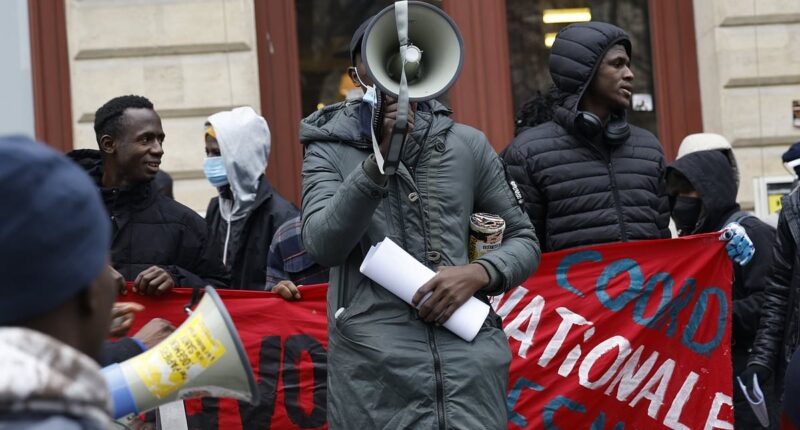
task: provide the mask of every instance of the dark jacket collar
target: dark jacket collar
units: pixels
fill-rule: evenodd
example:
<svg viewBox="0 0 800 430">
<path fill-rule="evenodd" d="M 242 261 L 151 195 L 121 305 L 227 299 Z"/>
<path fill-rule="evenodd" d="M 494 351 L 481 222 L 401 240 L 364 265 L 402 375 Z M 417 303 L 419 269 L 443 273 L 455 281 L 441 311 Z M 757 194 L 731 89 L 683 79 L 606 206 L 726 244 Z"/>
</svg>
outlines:
<svg viewBox="0 0 800 430">
<path fill-rule="evenodd" d="M 97 185 L 107 209 L 111 212 L 116 212 L 125 208 L 136 209 L 140 209 L 151 205 L 158 195 L 153 186 L 152 181 L 135 184 L 129 187 L 102 187 L 103 165 L 100 151 L 88 149 L 70 151 L 67 155 L 82 167 L 89 175 Z"/>
</svg>

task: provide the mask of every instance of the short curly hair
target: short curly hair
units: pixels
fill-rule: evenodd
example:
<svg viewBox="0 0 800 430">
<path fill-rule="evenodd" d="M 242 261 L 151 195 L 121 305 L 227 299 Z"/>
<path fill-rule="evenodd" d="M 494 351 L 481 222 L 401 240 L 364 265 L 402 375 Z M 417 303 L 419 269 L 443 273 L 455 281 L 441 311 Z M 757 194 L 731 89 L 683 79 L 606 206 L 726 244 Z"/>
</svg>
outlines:
<svg viewBox="0 0 800 430">
<path fill-rule="evenodd" d="M 526 129 L 531 128 L 549 121 L 553 120 L 553 109 L 560 99 L 561 95 L 558 89 L 554 85 L 544 92 L 536 91 L 536 94 L 525 102 L 517 113 L 515 121 L 515 135 L 517 135 Z"/>
<path fill-rule="evenodd" d="M 94 127 L 97 143 L 99 144 L 102 136 L 105 135 L 116 137 L 120 131 L 120 127 L 122 123 L 122 116 L 125 110 L 130 108 L 135 109 L 154 109 L 152 102 L 143 96 L 133 95 L 124 95 L 112 99 L 107 102 L 96 111 L 94 121 Z"/>
</svg>

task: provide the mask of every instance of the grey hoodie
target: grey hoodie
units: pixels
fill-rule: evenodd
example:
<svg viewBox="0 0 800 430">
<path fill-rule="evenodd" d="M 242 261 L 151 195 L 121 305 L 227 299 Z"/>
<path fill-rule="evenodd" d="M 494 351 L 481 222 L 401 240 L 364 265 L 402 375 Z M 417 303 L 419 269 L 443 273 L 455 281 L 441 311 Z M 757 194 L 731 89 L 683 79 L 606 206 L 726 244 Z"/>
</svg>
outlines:
<svg viewBox="0 0 800 430">
<path fill-rule="evenodd" d="M 261 176 L 265 173 L 271 146 L 271 134 L 265 119 L 257 114 L 251 107 L 242 107 L 217 113 L 209 117 L 207 121 L 214 129 L 224 163 L 229 183 L 234 199 L 232 200 L 218 196 L 220 215 L 227 224 L 226 231 L 222 236 L 226 238 L 223 247 L 223 262 L 229 267 L 230 250 L 237 250 L 245 218 L 257 204 L 256 199 Z"/>
</svg>

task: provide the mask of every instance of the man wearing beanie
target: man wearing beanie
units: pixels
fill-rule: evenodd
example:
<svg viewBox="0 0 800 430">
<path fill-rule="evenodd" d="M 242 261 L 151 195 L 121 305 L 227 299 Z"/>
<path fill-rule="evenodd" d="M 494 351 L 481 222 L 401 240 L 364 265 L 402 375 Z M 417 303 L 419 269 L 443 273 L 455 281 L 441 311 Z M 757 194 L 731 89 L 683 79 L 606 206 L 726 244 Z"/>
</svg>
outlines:
<svg viewBox="0 0 800 430">
<path fill-rule="evenodd" d="M 662 149 L 657 139 L 647 131 L 627 123 L 626 110 L 630 106 L 634 76 L 629 66 L 632 53 L 631 42 L 627 32 L 613 25 L 601 22 L 588 22 L 569 25 L 558 33 L 550 53 L 550 73 L 560 93 L 553 112 L 553 120 L 523 132 L 516 137 L 503 154 L 511 174 L 523 193 L 527 211 L 539 238 L 543 251 L 553 251 L 587 245 L 669 237 L 669 210 L 664 179 L 665 161 Z"/>
<path fill-rule="evenodd" d="M 111 223 L 112 233 L 111 262 L 126 280 L 134 283 L 134 291 L 145 295 L 160 295 L 176 286 L 201 288 L 208 284 L 219 288 L 228 288 L 228 274 L 222 264 L 219 245 L 208 240 L 206 224 L 202 217 L 187 207 L 159 193 L 153 181 L 160 169 L 165 135 L 158 115 L 149 100 L 140 96 L 130 95 L 114 98 L 98 109 L 95 115 L 94 128 L 99 150 L 72 150 L 68 155 L 87 171 L 99 189 Z"/>
<path fill-rule="evenodd" d="M 108 262 L 111 228 L 96 188 L 81 169 L 65 157 L 42 145 L 25 138 L 0 138 L 0 193 L 4 202 L 0 226 L 0 325 L 0 428 L 83 429 L 102 430 L 110 427 L 110 406 L 107 388 L 96 363 L 103 340 L 109 333 L 111 310 L 117 291 Z"/>
<path fill-rule="evenodd" d="M 792 192 L 782 198 L 771 269 L 766 280 L 765 293 L 761 316 L 746 371 L 741 375 L 742 380 L 751 387 L 753 375 L 757 375 L 758 381 L 765 381 L 774 375 L 778 398 L 783 392 L 784 375 L 790 360 L 800 344 L 800 254 L 797 249 L 800 242 L 800 192 L 797 187 Z M 782 157 L 788 168 L 795 169 L 800 163 L 794 161 L 800 159 L 800 142 L 793 145 Z M 787 389 L 798 382 L 786 379 Z"/>
</svg>

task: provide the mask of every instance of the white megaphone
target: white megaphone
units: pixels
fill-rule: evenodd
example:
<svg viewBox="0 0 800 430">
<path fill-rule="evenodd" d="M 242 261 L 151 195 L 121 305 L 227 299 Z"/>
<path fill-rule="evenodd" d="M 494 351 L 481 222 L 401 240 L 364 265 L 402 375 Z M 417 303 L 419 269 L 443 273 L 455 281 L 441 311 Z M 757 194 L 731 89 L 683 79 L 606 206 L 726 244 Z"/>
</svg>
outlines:
<svg viewBox="0 0 800 430">
<path fill-rule="evenodd" d="M 109 387 L 113 403 L 113 415 L 115 419 L 150 410 L 172 401 L 200 397 L 225 397 L 255 403 L 259 398 L 252 369 L 241 341 L 229 315 L 219 296 L 212 287 L 206 286 L 203 298 L 186 321 L 167 338 L 153 348 L 122 363 L 110 365 L 102 369 L 102 373 Z"/>
<path fill-rule="evenodd" d="M 463 39 L 454 21 L 439 8 L 419 1 L 407 1 L 407 43 L 405 58 L 401 58 L 397 18 L 394 11 L 399 4 L 394 4 L 384 9 L 373 17 L 364 34 L 361 47 L 362 61 L 370 78 L 380 91 L 398 98 L 400 94 L 401 68 L 404 59 L 408 86 L 409 101 L 421 101 L 433 99 L 441 95 L 453 85 L 461 72 L 464 56 Z"/>
<path fill-rule="evenodd" d="M 367 73 L 379 92 L 390 95 L 398 100 L 398 112 L 386 160 L 382 167 L 385 174 L 391 175 L 395 173 L 405 136 L 408 106 L 408 102 L 434 99 L 444 93 L 454 84 L 462 69 L 464 56 L 463 39 L 454 21 L 439 8 L 419 1 L 399 1 L 375 15 L 366 28 L 361 45 L 361 58 Z M 382 106 L 379 102 L 373 117 L 373 129 L 379 128 L 383 120 Z M 383 161 L 377 150 L 377 141 L 373 139 L 374 149 L 380 165 Z"/>
</svg>

